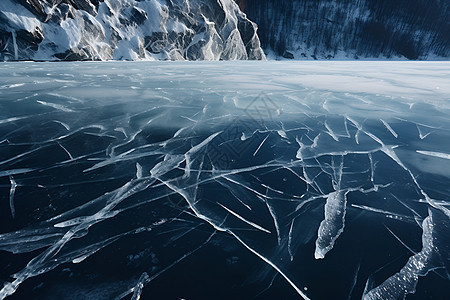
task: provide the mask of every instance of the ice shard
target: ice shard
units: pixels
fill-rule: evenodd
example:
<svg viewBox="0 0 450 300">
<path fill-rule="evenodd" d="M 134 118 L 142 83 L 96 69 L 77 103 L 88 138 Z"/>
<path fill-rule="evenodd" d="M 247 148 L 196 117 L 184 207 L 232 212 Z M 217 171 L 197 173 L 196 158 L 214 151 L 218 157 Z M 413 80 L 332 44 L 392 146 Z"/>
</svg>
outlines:
<svg viewBox="0 0 450 300">
<path fill-rule="evenodd" d="M 15 218 L 15 214 L 14 197 L 15 193 L 17 185 L 17 184 L 13 177 L 11 175 L 10 177 L 11 186 L 10 190 L 9 201 L 11 213 L 13 219 Z"/>
<path fill-rule="evenodd" d="M 363 298 L 364 300 L 387 299 L 404 299 L 406 295 L 415 293 L 417 284 L 420 276 L 426 276 L 431 271 L 435 269 L 444 268 L 445 260 L 448 260 L 448 245 L 443 245 L 438 238 L 439 234 L 449 229 L 445 221 L 446 217 L 442 220 L 441 212 L 434 212 L 430 209 L 429 216 L 425 218 L 422 224 L 422 250 L 416 254 L 410 257 L 406 265 L 397 273 L 390 277 L 378 286 L 368 291 Z"/>
<path fill-rule="evenodd" d="M 344 229 L 346 205 L 347 203 L 346 194 L 341 191 L 337 191 L 329 194 L 327 198 L 324 210 L 325 218 L 321 223 L 318 230 L 318 236 L 316 242 L 316 247 L 314 255 L 316 259 L 323 259 L 327 253 L 332 249 L 337 239 Z"/>
</svg>

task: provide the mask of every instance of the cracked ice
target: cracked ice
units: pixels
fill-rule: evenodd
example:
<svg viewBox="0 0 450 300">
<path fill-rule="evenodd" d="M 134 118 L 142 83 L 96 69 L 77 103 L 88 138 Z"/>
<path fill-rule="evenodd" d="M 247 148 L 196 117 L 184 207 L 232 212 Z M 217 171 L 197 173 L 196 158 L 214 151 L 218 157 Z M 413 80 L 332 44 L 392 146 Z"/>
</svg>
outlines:
<svg viewBox="0 0 450 300">
<path fill-rule="evenodd" d="M 7 297 L 136 299 L 159 298 L 195 299 L 264 298 L 402 299 L 407 295 L 444 297 L 449 282 L 450 172 L 450 66 L 448 62 L 431 63 L 397 62 L 213 62 L 195 63 L 184 62 L 32 63 L 3 63 L 0 73 L 0 256 L 3 262 L 0 269 L 0 300 Z"/>
</svg>

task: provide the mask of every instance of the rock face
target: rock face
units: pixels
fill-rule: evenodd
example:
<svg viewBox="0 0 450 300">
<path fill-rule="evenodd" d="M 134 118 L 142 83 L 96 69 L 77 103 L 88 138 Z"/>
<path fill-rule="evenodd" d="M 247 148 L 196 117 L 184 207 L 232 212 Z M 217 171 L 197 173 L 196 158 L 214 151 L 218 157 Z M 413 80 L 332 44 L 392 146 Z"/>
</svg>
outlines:
<svg viewBox="0 0 450 300">
<path fill-rule="evenodd" d="M 224 60 L 247 59 L 261 60 L 265 58 L 259 42 L 256 24 L 250 21 L 233 0 L 0 0 L 0 60 L 137 60 Z"/>
<path fill-rule="evenodd" d="M 442 0 L 325 0 L 239 0 L 238 3 L 251 20 L 255 21 L 259 27 L 258 33 L 264 50 L 272 50 L 275 55 L 279 57 L 302 59 L 324 59 L 343 58 L 351 59 L 364 58 L 435 59 L 450 59 L 450 2 Z"/>
</svg>

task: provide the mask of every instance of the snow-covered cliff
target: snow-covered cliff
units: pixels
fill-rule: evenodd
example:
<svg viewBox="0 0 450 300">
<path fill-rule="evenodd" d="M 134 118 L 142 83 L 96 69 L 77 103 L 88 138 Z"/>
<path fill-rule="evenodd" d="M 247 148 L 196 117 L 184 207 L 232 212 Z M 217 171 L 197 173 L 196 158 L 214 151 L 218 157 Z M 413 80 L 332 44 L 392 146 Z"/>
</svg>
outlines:
<svg viewBox="0 0 450 300">
<path fill-rule="evenodd" d="M 258 34 L 264 49 L 281 57 L 300 59 L 355 59 L 360 58 L 383 59 L 450 59 L 450 1 L 446 0 L 268 0 L 237 0 L 241 8 L 251 20 L 257 23 L 259 27 Z"/>
<path fill-rule="evenodd" d="M 163 59 L 174 60 L 204 60 L 265 59 L 258 37 L 256 24 L 250 21 L 233 0 L 0 0 L 0 60 L 108 60 L 112 59 L 125 60 Z"/>
</svg>

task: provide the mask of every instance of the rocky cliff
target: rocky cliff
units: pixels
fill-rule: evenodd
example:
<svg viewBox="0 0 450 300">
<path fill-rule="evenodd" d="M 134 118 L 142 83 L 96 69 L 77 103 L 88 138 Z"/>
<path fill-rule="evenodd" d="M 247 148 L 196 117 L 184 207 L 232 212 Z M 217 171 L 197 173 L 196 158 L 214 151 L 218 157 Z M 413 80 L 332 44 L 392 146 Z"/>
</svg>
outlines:
<svg viewBox="0 0 450 300">
<path fill-rule="evenodd" d="M 250 21 L 233 0 L 15 0 L 0 0 L 0 60 L 109 60 L 113 59 L 124 60 L 158 59 L 167 60 L 206 60 L 265 59 L 258 37 L 256 24 Z"/>
<path fill-rule="evenodd" d="M 240 6 L 252 21 L 256 22 L 259 27 L 258 33 L 264 49 L 280 57 L 300 59 L 353 59 L 362 58 L 385 59 L 450 59 L 450 1 L 446 0 L 290 0 L 237 0 Z"/>
</svg>

